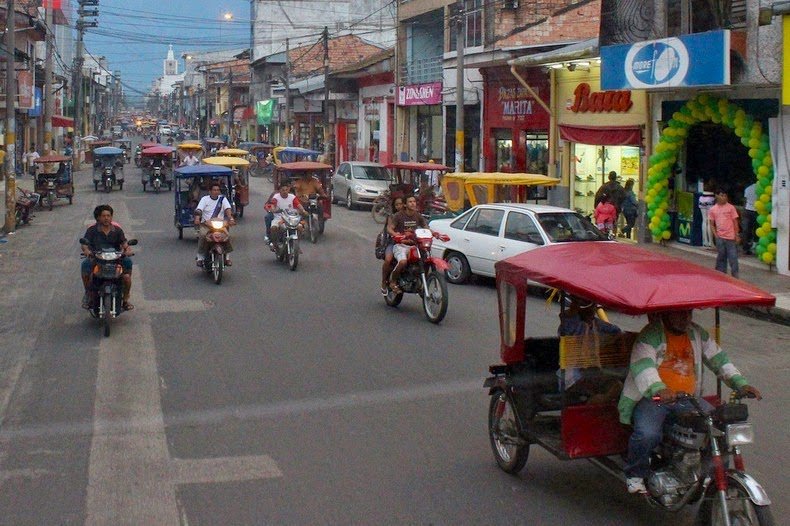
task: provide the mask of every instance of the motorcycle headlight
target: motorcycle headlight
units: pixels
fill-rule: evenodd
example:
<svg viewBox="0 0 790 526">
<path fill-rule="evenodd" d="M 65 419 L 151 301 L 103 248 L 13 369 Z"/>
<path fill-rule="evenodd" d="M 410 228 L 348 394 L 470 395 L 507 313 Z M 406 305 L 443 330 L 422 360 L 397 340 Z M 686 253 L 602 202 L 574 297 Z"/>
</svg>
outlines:
<svg viewBox="0 0 790 526">
<path fill-rule="evenodd" d="M 98 252 L 96 255 L 97 259 L 108 261 L 112 261 L 120 258 L 121 254 L 120 252 L 107 251 L 109 252 Z"/>
<path fill-rule="evenodd" d="M 211 227 L 218 230 L 223 228 L 224 226 L 224 221 L 219 219 L 213 219 L 209 221 Z"/>
<path fill-rule="evenodd" d="M 751 423 L 745 422 L 747 423 L 738 423 L 726 425 L 726 439 L 729 447 L 753 443 L 754 435 L 753 428 Z"/>
</svg>

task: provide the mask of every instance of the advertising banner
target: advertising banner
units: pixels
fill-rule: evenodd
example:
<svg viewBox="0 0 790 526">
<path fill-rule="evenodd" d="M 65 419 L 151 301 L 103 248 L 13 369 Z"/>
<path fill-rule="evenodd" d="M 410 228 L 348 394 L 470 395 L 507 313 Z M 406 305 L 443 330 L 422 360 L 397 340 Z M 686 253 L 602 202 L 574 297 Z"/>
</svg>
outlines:
<svg viewBox="0 0 790 526">
<path fill-rule="evenodd" d="M 442 82 L 434 82 L 432 83 L 398 86 L 398 105 L 402 106 L 425 105 L 430 105 L 441 104 L 442 100 Z"/>
<path fill-rule="evenodd" d="M 34 95 L 34 81 L 32 72 L 28 71 L 19 71 L 17 75 L 19 104 L 18 105 L 18 109 L 29 109 L 33 107 Z"/>
<path fill-rule="evenodd" d="M 42 88 L 36 87 L 34 89 L 34 96 L 33 103 L 32 107 L 28 111 L 28 115 L 31 117 L 38 117 L 42 115 L 42 102 L 43 92 Z"/>
<path fill-rule="evenodd" d="M 259 101 L 256 102 L 256 108 L 257 124 L 262 125 L 268 125 L 271 123 L 274 104 L 274 100 L 270 99 Z"/>
<path fill-rule="evenodd" d="M 730 85 L 730 30 L 721 30 L 643 42 L 601 47 L 601 88 L 605 90 L 636 89 Z"/>
</svg>

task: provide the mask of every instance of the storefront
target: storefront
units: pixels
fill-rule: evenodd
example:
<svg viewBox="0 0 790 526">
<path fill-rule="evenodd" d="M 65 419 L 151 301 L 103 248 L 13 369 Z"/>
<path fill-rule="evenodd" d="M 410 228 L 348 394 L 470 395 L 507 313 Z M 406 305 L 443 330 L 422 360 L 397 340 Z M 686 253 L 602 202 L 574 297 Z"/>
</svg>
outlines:
<svg viewBox="0 0 790 526">
<path fill-rule="evenodd" d="M 298 98 L 293 101 L 293 123 L 294 146 L 315 150 L 323 151 L 323 130 L 324 118 L 322 101 L 318 101 L 302 98 Z"/>
<path fill-rule="evenodd" d="M 507 67 L 480 69 L 484 80 L 483 135 L 484 171 L 524 172 L 548 175 L 548 139 L 550 124 L 550 115 L 535 99 L 513 76 Z M 547 74 L 540 68 L 531 68 L 521 71 L 522 76 L 544 102 L 549 103 L 550 97 L 550 86 Z"/>
<path fill-rule="evenodd" d="M 600 67 L 592 63 L 587 72 L 578 67 L 572 71 L 565 69 L 556 69 L 557 125 L 558 149 L 562 157 L 562 185 L 568 184 L 570 206 L 586 216 L 594 212 L 596 191 L 608 180 L 609 173 L 615 172 L 620 182 L 624 187 L 629 179 L 634 181 L 633 191 L 638 197 L 643 186 L 644 158 L 644 136 L 647 119 L 647 97 L 644 91 L 618 90 L 601 91 L 600 86 Z"/>
<path fill-rule="evenodd" d="M 424 84 L 402 86 L 398 86 L 398 103 L 405 117 L 407 144 L 400 144 L 401 151 L 415 152 L 416 161 L 423 161 L 434 160 L 438 162 L 443 160 L 443 134 L 442 81 Z"/>
</svg>

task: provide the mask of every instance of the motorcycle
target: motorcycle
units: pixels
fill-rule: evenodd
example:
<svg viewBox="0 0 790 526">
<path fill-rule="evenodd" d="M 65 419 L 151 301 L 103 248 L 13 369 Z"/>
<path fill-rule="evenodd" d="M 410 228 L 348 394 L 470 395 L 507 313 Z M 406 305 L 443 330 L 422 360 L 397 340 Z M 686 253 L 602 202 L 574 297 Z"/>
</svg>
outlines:
<svg viewBox="0 0 790 526">
<path fill-rule="evenodd" d="M 324 224 L 323 211 L 319 208 L 320 204 L 318 194 L 309 194 L 305 209 L 308 213 L 307 222 L 307 227 L 310 240 L 313 244 L 317 243 L 319 234 L 323 233 L 324 229 Z"/>
<path fill-rule="evenodd" d="M 209 231 L 206 235 L 206 240 L 208 243 L 208 248 L 206 256 L 203 261 L 203 270 L 207 273 L 212 275 L 214 281 L 217 285 L 221 284 L 222 279 L 226 264 L 226 246 L 230 236 L 227 230 L 227 224 L 222 218 L 212 218 L 206 223 L 208 227 Z"/>
<path fill-rule="evenodd" d="M 139 168 L 141 165 L 142 154 L 142 150 L 141 146 L 138 145 L 135 150 L 134 159 L 135 166 Z"/>
<path fill-rule="evenodd" d="M 90 301 L 89 306 L 89 311 L 92 317 L 100 319 L 103 326 L 103 333 L 105 337 L 109 337 L 111 319 L 118 317 L 123 310 L 123 268 L 121 263 L 124 253 L 113 248 L 104 248 L 93 252 L 91 257 L 94 261 L 91 274 L 89 292 Z M 132 239 L 127 242 L 130 247 L 138 244 L 137 239 Z M 81 238 L 80 243 L 84 245 L 88 245 L 88 240 Z"/>
<path fill-rule="evenodd" d="M 155 193 L 159 193 L 162 183 L 162 166 L 155 166 L 152 170 L 151 177 L 151 183 L 154 189 Z"/>
<path fill-rule="evenodd" d="M 17 195 L 15 203 L 15 209 L 16 227 L 20 226 L 24 224 L 28 224 L 34 215 L 31 212 L 35 207 L 39 205 L 40 199 L 40 195 L 36 193 L 25 190 L 21 188 L 17 187 Z"/>
<path fill-rule="evenodd" d="M 271 247 L 278 261 L 287 261 L 291 271 L 295 271 L 297 267 L 298 263 L 300 249 L 299 246 L 299 236 L 301 220 L 301 216 L 297 210 L 274 210 L 275 213 L 279 213 L 282 220 L 278 236 L 273 236 L 271 243 Z"/>
<path fill-rule="evenodd" d="M 387 305 L 395 307 L 401 303 L 404 293 L 412 293 L 419 294 L 422 299 L 424 314 L 431 323 L 440 323 L 446 315 L 448 304 L 448 292 L 444 274 L 449 267 L 446 261 L 431 256 L 431 248 L 434 236 L 445 242 L 450 240 L 449 236 L 432 232 L 428 229 L 419 228 L 413 234 L 399 235 L 395 237 L 395 242 L 400 243 L 409 239 L 414 239 L 415 243 L 409 250 L 407 267 L 400 274 L 397 284 L 401 291 L 397 292 L 388 287 L 385 299 Z"/>
</svg>

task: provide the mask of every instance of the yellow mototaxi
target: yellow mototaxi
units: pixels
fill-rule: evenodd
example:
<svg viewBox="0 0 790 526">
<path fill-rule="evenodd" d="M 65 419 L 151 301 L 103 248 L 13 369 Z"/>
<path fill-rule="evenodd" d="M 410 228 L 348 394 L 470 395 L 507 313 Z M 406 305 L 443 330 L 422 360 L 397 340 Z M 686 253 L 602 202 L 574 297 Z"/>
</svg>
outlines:
<svg viewBox="0 0 790 526">
<path fill-rule="evenodd" d="M 198 141 L 183 141 L 176 146 L 179 153 L 178 165 L 181 165 L 183 162 L 183 158 L 187 156 L 187 152 L 191 152 L 200 159 L 202 158 L 203 154 L 203 148 L 202 144 Z"/>
<path fill-rule="evenodd" d="M 246 159 L 249 154 L 249 151 L 243 149 L 235 148 L 223 148 L 217 151 L 217 156 L 223 156 L 241 158 Z"/>
<path fill-rule="evenodd" d="M 232 169 L 233 173 L 233 183 L 232 200 L 235 205 L 235 209 L 237 217 L 243 217 L 244 207 L 249 204 L 249 161 L 244 158 L 225 155 L 204 158 L 203 163 L 216 166 L 224 166 Z M 242 150 L 236 150 L 243 151 L 246 156 L 246 151 Z"/>
<path fill-rule="evenodd" d="M 499 202 L 513 202 L 517 203 L 539 198 L 537 187 L 546 187 L 558 185 L 561 180 L 540 174 L 492 172 L 477 172 L 473 173 L 448 173 L 443 176 L 441 183 L 443 194 L 449 210 L 454 213 L 458 213 L 471 207 L 480 204 Z"/>
</svg>

